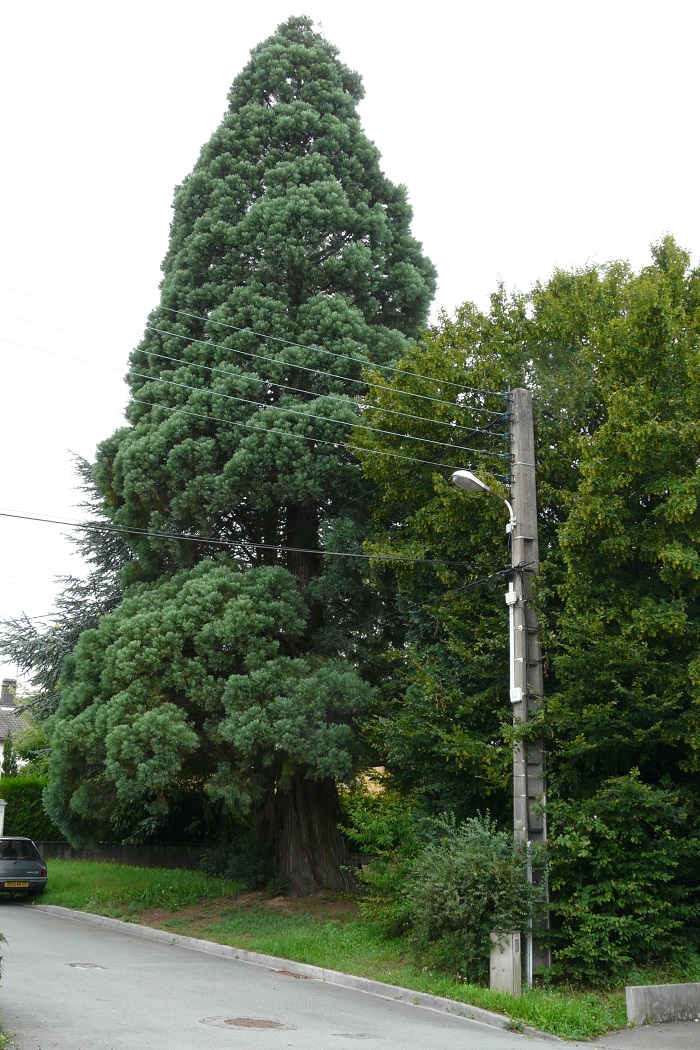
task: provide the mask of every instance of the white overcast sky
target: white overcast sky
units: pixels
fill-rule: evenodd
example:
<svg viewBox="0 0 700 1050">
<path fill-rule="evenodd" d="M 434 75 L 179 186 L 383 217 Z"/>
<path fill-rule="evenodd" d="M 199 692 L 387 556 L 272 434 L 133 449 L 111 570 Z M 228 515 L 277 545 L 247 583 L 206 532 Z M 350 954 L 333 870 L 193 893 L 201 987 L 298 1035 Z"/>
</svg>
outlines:
<svg viewBox="0 0 700 1050">
<path fill-rule="evenodd" d="M 393 0 L 238 2 L 234 0 L 36 0 L 3 5 L 0 51 L 0 311 L 2 510 L 75 519 L 77 496 L 70 452 L 92 459 L 96 443 L 120 426 L 126 395 L 123 380 L 128 351 L 139 340 L 148 311 L 157 303 L 161 260 L 166 250 L 173 188 L 184 178 L 225 111 L 227 90 L 253 48 L 290 15 L 307 13 L 364 79 L 363 125 L 380 150 L 386 175 L 407 185 L 414 212 L 414 232 L 439 270 L 436 310 L 471 300 L 483 307 L 500 279 L 508 289 L 526 289 L 556 269 L 625 257 L 638 269 L 649 261 L 648 245 L 670 231 L 698 262 L 700 235 L 698 196 L 698 53 L 700 6 L 696 0 L 491 0 L 433 1 L 419 6 Z M 0 617 L 47 614 L 52 608 L 55 575 L 82 572 L 61 527 L 0 517 Z M 13 665 L 0 664 L 2 676 L 14 676 Z"/>
</svg>

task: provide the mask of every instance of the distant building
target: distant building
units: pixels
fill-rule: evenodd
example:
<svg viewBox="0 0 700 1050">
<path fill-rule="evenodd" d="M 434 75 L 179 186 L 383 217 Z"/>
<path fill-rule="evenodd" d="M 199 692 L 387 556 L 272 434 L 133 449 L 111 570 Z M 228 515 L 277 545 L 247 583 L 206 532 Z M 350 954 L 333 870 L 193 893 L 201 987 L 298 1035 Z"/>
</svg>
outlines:
<svg viewBox="0 0 700 1050">
<path fill-rule="evenodd" d="M 24 725 L 15 702 L 17 681 L 13 679 L 3 679 L 0 696 L 0 776 L 1 776 L 4 747 L 8 736 L 16 737 Z"/>
</svg>

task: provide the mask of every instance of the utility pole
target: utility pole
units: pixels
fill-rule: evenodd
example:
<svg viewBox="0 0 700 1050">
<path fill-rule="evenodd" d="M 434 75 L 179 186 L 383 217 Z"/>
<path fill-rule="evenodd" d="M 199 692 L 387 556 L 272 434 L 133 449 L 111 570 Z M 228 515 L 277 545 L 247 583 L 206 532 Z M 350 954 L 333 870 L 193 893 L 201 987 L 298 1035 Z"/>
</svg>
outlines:
<svg viewBox="0 0 700 1050">
<path fill-rule="evenodd" d="M 532 603 L 532 580 L 539 567 L 539 550 L 537 520 L 535 451 L 532 393 L 525 389 L 515 389 L 510 394 L 511 491 L 515 525 L 511 532 L 513 578 L 506 599 L 511 620 L 511 698 L 514 726 L 517 730 L 530 720 L 540 705 L 543 694 L 543 671 L 536 612 Z M 540 735 L 535 741 L 515 743 L 513 754 L 513 812 L 515 841 L 527 846 L 547 843 L 545 749 Z M 532 984 L 532 974 L 540 968 L 551 964 L 549 950 L 530 934 L 527 945 L 527 967 L 528 985 Z M 528 877 L 533 877 L 530 864 Z"/>
</svg>

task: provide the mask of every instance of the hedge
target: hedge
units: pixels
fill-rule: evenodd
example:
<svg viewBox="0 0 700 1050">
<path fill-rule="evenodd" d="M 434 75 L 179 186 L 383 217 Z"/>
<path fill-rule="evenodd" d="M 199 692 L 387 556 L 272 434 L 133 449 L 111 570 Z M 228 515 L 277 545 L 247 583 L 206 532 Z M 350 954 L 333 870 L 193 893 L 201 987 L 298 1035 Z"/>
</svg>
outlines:
<svg viewBox="0 0 700 1050">
<path fill-rule="evenodd" d="M 5 776 L 0 778 L 0 797 L 6 801 L 4 829 L 4 835 L 26 836 L 35 840 L 46 841 L 59 841 L 65 838 L 63 834 L 49 818 L 44 809 L 42 796 L 46 783 L 45 779 L 22 777 L 9 777 Z"/>
</svg>

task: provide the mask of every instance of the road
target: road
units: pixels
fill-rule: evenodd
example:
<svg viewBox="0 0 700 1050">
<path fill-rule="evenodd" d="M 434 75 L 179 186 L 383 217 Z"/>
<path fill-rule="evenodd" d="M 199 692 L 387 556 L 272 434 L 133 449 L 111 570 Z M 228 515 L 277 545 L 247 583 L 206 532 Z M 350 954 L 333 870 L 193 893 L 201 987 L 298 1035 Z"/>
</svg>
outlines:
<svg viewBox="0 0 700 1050">
<path fill-rule="evenodd" d="M 309 979 L 298 979 L 263 967 L 68 919 L 0 900 L 0 929 L 8 940 L 2 947 L 3 969 L 0 985 L 0 1012 L 18 1050 L 289 1050 L 349 1050 L 359 1043 L 368 1050 L 552 1050 L 552 1041 L 510 1033 L 475 1022 Z"/>
</svg>

